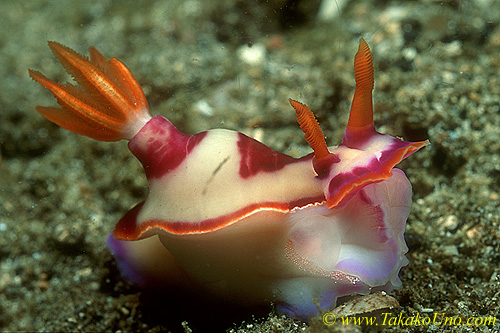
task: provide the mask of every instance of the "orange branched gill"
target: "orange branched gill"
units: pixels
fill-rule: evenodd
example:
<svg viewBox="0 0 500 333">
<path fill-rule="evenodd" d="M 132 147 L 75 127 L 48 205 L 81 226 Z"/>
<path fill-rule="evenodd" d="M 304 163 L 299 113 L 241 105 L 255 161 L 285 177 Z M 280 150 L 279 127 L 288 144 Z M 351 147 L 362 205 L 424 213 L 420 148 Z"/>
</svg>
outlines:
<svg viewBox="0 0 500 333">
<path fill-rule="evenodd" d="M 37 111 L 47 119 L 68 130 L 102 141 L 117 141 L 123 139 L 131 139 L 150 118 L 146 98 L 140 86 L 132 74 L 125 65 L 115 58 L 107 59 L 93 47 L 89 48 L 90 54 L 90 59 L 79 54 L 73 50 L 56 42 L 48 42 L 49 46 L 56 57 L 80 86 L 76 86 L 69 83 L 64 84 L 53 82 L 37 71 L 29 70 L 29 74 L 33 79 L 52 92 L 61 108 L 37 106 Z"/>
</svg>

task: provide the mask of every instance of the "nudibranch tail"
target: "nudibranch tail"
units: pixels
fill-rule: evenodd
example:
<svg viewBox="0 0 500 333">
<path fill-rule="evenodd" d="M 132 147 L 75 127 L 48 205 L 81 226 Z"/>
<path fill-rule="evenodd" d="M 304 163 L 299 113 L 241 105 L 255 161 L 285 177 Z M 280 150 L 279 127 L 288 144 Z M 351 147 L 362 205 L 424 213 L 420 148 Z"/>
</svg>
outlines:
<svg viewBox="0 0 500 333">
<path fill-rule="evenodd" d="M 107 59 L 93 47 L 90 48 L 90 59 L 61 44 L 54 42 L 49 42 L 49 46 L 56 57 L 66 70 L 80 86 L 76 86 L 69 83 L 64 84 L 53 82 L 37 71 L 29 70 L 29 74 L 33 79 L 52 92 L 62 108 L 50 107 L 37 107 L 37 111 L 44 117 L 62 127 L 76 133 L 87 136 L 100 141 L 117 141 L 123 139 L 131 139 L 144 125 L 151 118 L 145 96 L 137 81 L 125 65 L 115 58 Z"/>
</svg>

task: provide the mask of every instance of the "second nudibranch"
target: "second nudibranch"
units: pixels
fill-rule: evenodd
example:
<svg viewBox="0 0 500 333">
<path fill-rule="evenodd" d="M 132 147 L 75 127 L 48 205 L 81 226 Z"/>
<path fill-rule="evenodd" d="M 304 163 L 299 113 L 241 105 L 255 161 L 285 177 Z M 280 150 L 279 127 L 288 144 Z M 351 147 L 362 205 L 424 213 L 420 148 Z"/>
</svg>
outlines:
<svg viewBox="0 0 500 333">
<path fill-rule="evenodd" d="M 150 189 L 149 196 L 129 211 L 117 224 L 108 242 L 124 275 L 134 282 L 149 287 L 161 284 L 190 284 L 234 301 L 249 304 L 275 303 L 281 313 L 304 320 L 334 307 L 338 297 L 381 290 L 388 292 L 402 285 L 397 274 L 408 262 L 405 256 L 407 249 L 403 236 L 411 205 L 411 186 L 403 171 L 394 168 L 400 161 L 424 146 L 429 142 L 407 142 L 376 132 L 373 121 L 372 92 L 374 83 L 371 51 L 362 38 L 354 62 L 356 87 L 348 122 L 342 141 L 338 147 L 327 147 L 323 134 L 312 112 L 304 104 L 290 100 L 307 141 L 314 152 L 299 159 L 276 151 L 241 133 L 223 129 L 210 130 L 193 135 L 183 134 L 167 119 L 161 115 L 150 117 L 144 92 L 126 66 L 115 58 L 107 59 L 94 48 L 90 47 L 90 59 L 58 43 L 49 42 L 50 49 L 79 85 L 54 83 L 37 71 L 30 71 L 31 77 L 53 93 L 61 107 L 37 107 L 37 111 L 47 119 L 71 131 L 102 141 L 129 140 L 128 147 L 144 166 Z"/>
</svg>

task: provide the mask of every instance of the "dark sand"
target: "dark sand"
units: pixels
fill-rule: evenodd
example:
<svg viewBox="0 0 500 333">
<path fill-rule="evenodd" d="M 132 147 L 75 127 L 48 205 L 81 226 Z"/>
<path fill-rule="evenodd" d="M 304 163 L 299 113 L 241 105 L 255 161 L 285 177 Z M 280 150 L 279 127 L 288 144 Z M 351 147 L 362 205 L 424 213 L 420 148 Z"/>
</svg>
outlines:
<svg viewBox="0 0 500 333">
<path fill-rule="evenodd" d="M 399 273 L 404 287 L 393 294 L 402 307 L 391 311 L 395 315 L 432 317 L 436 312 L 463 318 L 482 316 L 496 317 L 496 326 L 454 327 L 457 332 L 499 330 L 500 164 L 500 2 L 492 0 L 470 1 L 351 1 L 337 16 L 321 23 L 317 19 L 319 1 L 301 2 L 296 8 L 284 7 L 286 1 L 189 1 L 0 1 L 0 73 L 0 330 L 70 331 L 143 331 L 229 329 L 240 332 L 283 331 L 372 331 L 373 327 L 324 326 L 320 320 L 313 320 L 311 326 L 269 313 L 269 309 L 239 309 L 190 296 L 146 294 L 122 280 L 104 240 L 122 214 L 147 195 L 146 181 L 139 162 L 129 153 L 125 142 L 102 143 L 70 133 L 51 124 L 35 112 L 36 105 L 56 105 L 50 94 L 28 78 L 27 68 L 38 69 L 53 80 L 66 81 L 68 77 L 49 51 L 46 40 L 55 40 L 86 54 L 88 46 L 96 46 L 105 56 L 119 58 L 132 70 L 147 94 L 152 114 L 163 114 L 187 134 L 215 128 L 233 129 L 252 135 L 277 150 L 299 157 L 308 151 L 287 98 L 295 98 L 309 105 L 317 114 L 331 146 L 340 142 L 354 88 L 352 61 L 361 35 L 372 47 L 375 67 L 375 123 L 381 131 L 410 140 L 429 139 L 433 143 L 401 164 L 414 188 L 414 204 L 406 232 L 410 264 Z M 246 44 L 262 50 L 263 58 L 250 66 L 240 59 L 238 50 Z M 386 331 L 441 331 L 441 326 L 387 326 Z"/>
</svg>

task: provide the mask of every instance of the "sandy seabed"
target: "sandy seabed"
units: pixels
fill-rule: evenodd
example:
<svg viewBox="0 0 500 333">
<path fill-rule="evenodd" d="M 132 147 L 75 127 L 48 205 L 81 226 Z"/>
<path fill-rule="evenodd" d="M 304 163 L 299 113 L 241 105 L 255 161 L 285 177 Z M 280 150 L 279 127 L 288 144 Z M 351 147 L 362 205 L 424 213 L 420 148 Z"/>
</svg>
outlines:
<svg viewBox="0 0 500 333">
<path fill-rule="evenodd" d="M 45 41 L 55 40 L 86 54 L 88 46 L 96 46 L 104 55 L 121 59 L 133 72 L 145 90 L 153 114 L 163 114 L 187 134 L 220 127 L 237 130 L 257 138 L 274 149 L 297 157 L 309 152 L 287 98 L 295 98 L 309 105 L 317 114 L 330 145 L 340 143 L 354 89 L 353 58 L 362 35 L 372 47 L 375 70 L 375 125 L 383 132 L 413 140 L 429 139 L 432 144 L 399 165 L 413 184 L 414 203 L 406 231 L 409 265 L 400 272 L 403 288 L 392 293 L 401 308 L 391 310 L 396 317 L 432 316 L 436 313 L 459 318 L 499 317 L 500 177 L 500 1 L 351 1 L 330 16 L 319 10 L 320 2 L 262 1 L 187 1 L 2 1 L 0 7 L 3 15 L 0 32 L 0 246 L 0 330 L 70 331 L 222 331 L 247 332 L 390 331 L 414 332 L 443 328 L 431 323 L 428 328 L 412 325 L 379 327 L 351 325 L 324 325 L 319 317 L 308 324 L 277 316 L 269 309 L 240 309 L 182 294 L 157 296 L 139 290 L 122 279 L 104 241 L 118 219 L 147 195 L 147 184 L 139 162 L 129 153 L 125 143 L 101 143 L 70 133 L 50 123 L 35 112 L 36 105 L 56 105 L 52 96 L 28 78 L 27 68 L 37 69 L 59 82 L 69 79 L 52 55 Z M 473 326 L 478 333 L 498 329 L 498 324 Z M 249 58 L 242 57 L 242 50 L 250 44 L 255 51 Z M 461 325 L 452 329 L 464 333 L 472 327 Z"/>
</svg>

